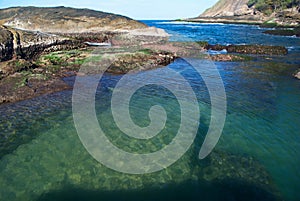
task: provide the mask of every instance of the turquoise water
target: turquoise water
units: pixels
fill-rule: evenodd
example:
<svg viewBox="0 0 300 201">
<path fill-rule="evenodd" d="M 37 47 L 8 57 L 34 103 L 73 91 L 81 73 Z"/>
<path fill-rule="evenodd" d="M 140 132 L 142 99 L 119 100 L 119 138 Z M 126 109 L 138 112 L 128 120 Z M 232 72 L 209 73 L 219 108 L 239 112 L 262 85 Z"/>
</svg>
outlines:
<svg viewBox="0 0 300 201">
<path fill-rule="evenodd" d="M 129 75 L 137 82 L 144 76 L 150 77 L 154 81 L 158 79 L 168 84 L 179 84 L 165 73 L 168 68 L 179 72 L 187 79 L 197 95 L 201 112 L 200 125 L 195 142 L 186 154 L 173 165 L 159 172 L 145 175 L 131 175 L 119 173 L 109 169 L 94 160 L 83 147 L 77 134 L 73 121 L 71 104 L 72 91 L 65 91 L 14 104 L 0 106 L 1 149 L 0 154 L 0 200 L 136 200 L 295 200 L 299 200 L 300 179 L 300 109 L 300 82 L 290 75 L 299 67 L 299 38 L 261 35 L 262 30 L 255 26 L 180 24 L 158 21 L 147 21 L 146 23 L 165 28 L 169 31 L 188 36 L 194 40 L 201 40 L 207 37 L 216 42 L 226 44 L 233 40 L 234 43 L 255 43 L 254 39 L 259 40 L 263 43 L 289 46 L 290 53 L 286 56 L 265 59 L 259 58 L 249 62 L 217 62 L 216 65 L 224 82 L 228 103 L 228 111 L 224 130 L 221 139 L 213 152 L 207 159 L 200 161 L 197 156 L 208 128 L 210 116 L 210 101 L 206 87 L 202 79 L 182 58 L 167 67 Z M 179 105 L 173 94 L 165 88 L 151 85 L 143 88 L 134 95 L 130 107 L 133 121 L 141 127 L 149 124 L 148 112 L 151 105 L 159 104 L 167 110 L 168 118 L 165 128 L 160 135 L 149 141 L 132 140 L 121 133 L 113 122 L 110 106 L 111 91 L 121 77 L 106 74 L 101 81 L 96 98 L 97 117 L 107 136 L 115 145 L 128 151 L 139 153 L 145 153 L 157 151 L 170 142 L 176 133 L 180 119 Z M 223 33 L 224 29 L 240 33 L 235 38 Z M 73 77 L 65 80 L 71 84 L 75 81 Z M 254 37 L 243 37 L 249 28 L 248 34 Z M 176 36 L 175 40 L 181 39 Z"/>
</svg>

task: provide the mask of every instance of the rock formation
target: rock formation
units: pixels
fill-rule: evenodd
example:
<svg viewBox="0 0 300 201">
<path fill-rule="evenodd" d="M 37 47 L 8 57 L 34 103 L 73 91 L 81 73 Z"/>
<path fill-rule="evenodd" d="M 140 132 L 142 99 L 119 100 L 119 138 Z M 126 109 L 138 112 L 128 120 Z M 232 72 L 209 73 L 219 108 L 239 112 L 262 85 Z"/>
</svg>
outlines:
<svg viewBox="0 0 300 201">
<path fill-rule="evenodd" d="M 18 7 L 5 9 L 0 10 L 0 23 L 4 25 L 19 29 L 26 30 L 37 31 L 47 33 L 71 33 L 94 32 L 104 31 L 119 30 L 130 30 L 135 29 L 146 28 L 147 26 L 142 23 L 123 16 L 86 9 L 78 9 L 63 7 L 44 8 L 32 7 Z"/>
<path fill-rule="evenodd" d="M 282 26 L 298 26 L 300 23 L 299 5 L 295 3 L 286 4 L 280 8 L 273 2 L 269 2 L 262 0 L 219 0 L 213 7 L 208 9 L 202 14 L 196 18 L 188 19 L 188 21 L 209 22 L 235 23 L 242 23 L 261 24 L 267 22 L 275 23 Z"/>
<path fill-rule="evenodd" d="M 114 37 L 122 35 L 121 39 L 124 41 L 128 39 L 132 42 L 137 38 L 144 41 L 148 39 L 157 40 L 168 37 L 167 33 L 160 29 L 154 28 L 150 28 L 145 24 L 123 16 L 86 9 L 80 9 L 61 7 L 46 8 L 30 7 L 18 7 L 14 8 L 0 9 L 0 34 L 0 61 L 6 61 L 16 57 L 28 60 L 34 59 L 39 54 L 45 51 L 55 51 L 65 49 L 70 49 L 83 46 L 85 42 L 104 42 L 113 41 Z"/>
<path fill-rule="evenodd" d="M 247 6 L 248 0 L 220 0 L 222 1 L 218 1 L 212 8 L 208 9 L 202 14 L 198 17 L 223 17 L 248 15 L 252 15 L 254 12 L 255 11 Z"/>
</svg>

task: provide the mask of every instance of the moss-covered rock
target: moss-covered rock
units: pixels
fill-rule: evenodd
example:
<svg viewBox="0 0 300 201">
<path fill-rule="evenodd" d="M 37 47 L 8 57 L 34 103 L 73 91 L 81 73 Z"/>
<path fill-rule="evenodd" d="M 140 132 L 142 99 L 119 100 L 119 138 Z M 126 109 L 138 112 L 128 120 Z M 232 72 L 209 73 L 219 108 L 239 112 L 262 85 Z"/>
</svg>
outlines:
<svg viewBox="0 0 300 201">
<path fill-rule="evenodd" d="M 3 78 L 13 74 L 19 72 L 35 68 L 36 66 L 32 63 L 28 61 L 21 59 L 17 60 L 13 60 L 4 62 L 0 62 L 0 80 Z"/>
<path fill-rule="evenodd" d="M 174 61 L 177 57 L 173 53 L 162 51 L 156 51 L 148 49 L 146 52 L 140 52 L 125 54 L 120 55 L 116 58 L 118 59 L 112 63 L 108 70 L 109 73 L 120 74 L 128 73 L 130 71 L 138 71 L 150 69 L 160 66 L 165 66 L 169 64 Z"/>
<path fill-rule="evenodd" d="M 251 61 L 253 58 L 249 56 L 245 55 L 241 55 L 227 54 L 216 54 L 218 55 L 213 55 L 209 57 L 210 59 L 214 61 L 229 62 L 236 62 L 247 61 Z"/>
</svg>

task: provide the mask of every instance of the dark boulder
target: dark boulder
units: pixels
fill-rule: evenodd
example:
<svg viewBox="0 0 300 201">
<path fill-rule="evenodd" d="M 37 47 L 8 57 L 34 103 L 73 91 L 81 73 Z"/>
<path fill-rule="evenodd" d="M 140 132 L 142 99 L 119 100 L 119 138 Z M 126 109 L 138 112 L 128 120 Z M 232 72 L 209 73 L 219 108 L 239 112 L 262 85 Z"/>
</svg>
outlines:
<svg viewBox="0 0 300 201">
<path fill-rule="evenodd" d="M 13 34 L 9 31 L 3 27 L 0 26 L 0 61 L 5 61 L 9 60 L 13 58 L 14 49 L 13 38 Z"/>
</svg>

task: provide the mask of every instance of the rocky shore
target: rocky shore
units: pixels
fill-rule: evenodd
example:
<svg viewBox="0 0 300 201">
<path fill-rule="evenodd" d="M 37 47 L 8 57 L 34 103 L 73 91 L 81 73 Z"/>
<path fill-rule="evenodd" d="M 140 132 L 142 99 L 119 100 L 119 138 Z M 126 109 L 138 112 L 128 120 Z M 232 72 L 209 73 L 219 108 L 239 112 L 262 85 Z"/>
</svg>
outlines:
<svg viewBox="0 0 300 201">
<path fill-rule="evenodd" d="M 109 55 L 115 58 L 106 72 L 114 74 L 124 74 L 129 72 L 146 70 L 168 65 L 179 57 L 194 57 L 216 61 L 228 62 L 237 61 L 247 61 L 253 59 L 246 54 L 280 55 L 288 54 L 286 48 L 282 47 L 250 45 L 241 46 L 237 45 L 224 46 L 220 45 L 211 45 L 206 42 L 168 42 L 169 35 L 163 30 L 152 27 L 148 27 L 144 24 L 125 17 L 91 10 L 60 7 L 52 8 L 19 7 L 0 10 L 0 51 L 0 104 L 14 102 L 62 90 L 70 89 L 70 86 L 63 82 L 62 78 L 69 76 L 76 76 L 82 64 L 92 59 L 101 60 L 102 55 Z M 203 54 L 209 50 L 217 51 L 226 50 L 228 54 L 219 54 L 213 55 Z M 98 24 L 102 25 L 101 30 Z"/>
<path fill-rule="evenodd" d="M 225 50 L 229 53 L 249 54 L 264 55 L 284 55 L 288 54 L 288 52 L 287 48 L 280 46 L 276 46 L 256 45 L 227 45 L 227 46 L 216 44 L 218 45 L 207 45 L 206 49 L 218 51 Z"/>
<path fill-rule="evenodd" d="M 96 47 L 90 47 L 89 44 L 110 44 L 113 54 L 120 54 L 113 67 L 108 70 L 112 73 L 125 73 L 133 69 L 141 67 L 148 62 L 147 68 L 152 68 L 161 65 L 166 65 L 174 60 L 174 56 L 166 52 L 151 51 L 129 52 L 118 52 L 117 47 L 124 47 L 141 45 L 145 43 L 155 43 L 167 40 L 169 35 L 163 30 L 149 27 L 142 23 L 123 16 L 86 9 L 78 9 L 62 7 L 47 8 L 29 7 L 14 7 L 16 8 L 0 9 L 0 103 L 13 102 L 38 96 L 46 93 L 50 93 L 71 88 L 60 79 L 66 76 L 74 76 L 86 59 L 89 57 Z"/>
<path fill-rule="evenodd" d="M 214 23 L 247 24 L 251 24 L 265 26 L 271 26 L 284 28 L 288 27 L 292 27 L 296 28 L 300 26 L 300 19 L 299 6 L 296 2 L 285 5 L 281 4 L 281 7 L 277 5 L 271 5 L 265 1 L 263 5 L 261 0 L 259 3 L 257 0 L 219 0 L 214 6 L 208 9 L 203 13 L 197 17 L 182 20 L 186 21 L 195 22 Z M 273 2 L 270 3 L 273 4 Z"/>
</svg>

